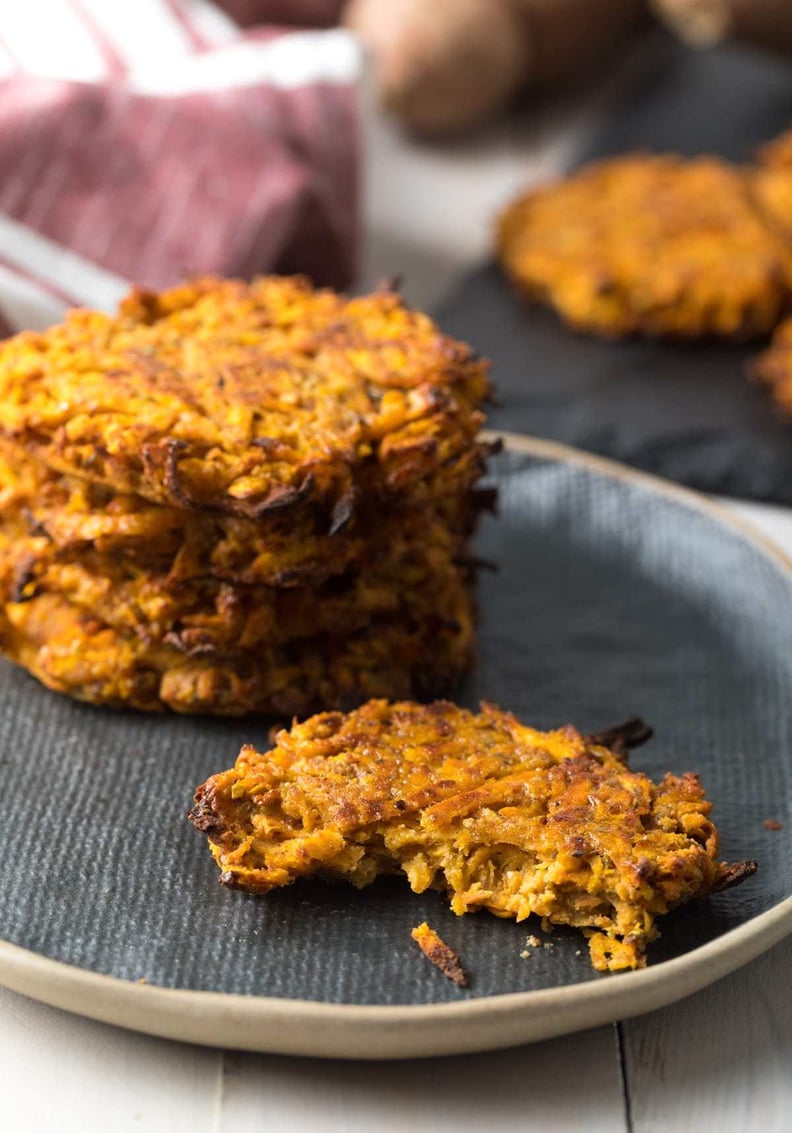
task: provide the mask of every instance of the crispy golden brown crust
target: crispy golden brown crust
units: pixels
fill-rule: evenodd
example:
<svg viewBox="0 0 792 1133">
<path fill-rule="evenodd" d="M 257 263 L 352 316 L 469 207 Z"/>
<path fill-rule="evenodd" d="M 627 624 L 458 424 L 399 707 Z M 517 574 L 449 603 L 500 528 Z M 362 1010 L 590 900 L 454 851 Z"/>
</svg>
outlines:
<svg viewBox="0 0 792 1133">
<path fill-rule="evenodd" d="M 83 310 L 70 313 L 65 323 L 45 332 L 20 334 L 0 346 L 0 432 L 43 465 L 155 502 L 183 509 L 210 509 L 256 519 L 312 503 L 341 508 L 356 493 L 408 496 L 418 502 L 443 493 L 474 442 L 482 420 L 479 409 L 489 390 L 485 366 L 467 347 L 442 335 L 427 316 L 407 310 L 396 295 L 386 292 L 349 300 L 330 291 L 315 291 L 301 278 L 263 277 L 251 283 L 204 278 L 163 293 L 134 292 L 113 316 Z"/>
<path fill-rule="evenodd" d="M 792 251 L 773 217 L 767 215 L 755 193 L 754 174 L 709 157 L 690 161 L 674 157 L 636 154 L 591 165 L 563 181 L 530 192 L 508 208 L 499 222 L 497 252 L 505 271 L 528 297 L 549 303 L 573 327 L 611 337 L 635 333 L 683 338 L 710 336 L 745 339 L 768 334 L 789 305 L 792 288 Z"/>
<path fill-rule="evenodd" d="M 416 554 L 415 560 L 374 570 L 367 577 L 355 573 L 317 594 L 311 587 L 276 590 L 264 587 L 238 587 L 213 581 L 171 587 L 161 580 L 148 578 L 114 579 L 111 573 L 94 573 L 77 563 L 40 569 L 42 563 L 24 564 L 11 592 L 22 604 L 39 595 L 57 594 L 77 609 L 119 631 L 149 644 L 164 643 L 189 656 L 242 658 L 283 645 L 322 636 L 339 638 L 367 630 L 376 619 L 406 617 L 425 624 L 435 618 L 439 609 L 453 605 L 452 594 L 460 606 L 468 602 L 469 588 L 457 569 L 434 570 Z M 437 591 L 446 596 L 438 603 Z"/>
<path fill-rule="evenodd" d="M 82 561 L 89 554 L 134 564 L 151 573 L 167 574 L 172 581 L 187 582 L 211 578 L 242 585 L 264 584 L 281 588 L 319 584 L 388 547 L 398 554 L 409 543 L 436 537 L 455 542 L 457 554 L 462 554 L 465 538 L 472 533 L 481 501 L 471 487 L 483 470 L 483 446 L 475 446 L 455 466 L 456 481 L 448 484 L 448 493 L 413 510 L 395 499 L 388 508 L 379 498 L 354 497 L 345 516 L 319 507 L 274 514 L 262 520 L 164 506 L 56 472 L 28 459 L 23 449 L 0 439 L 0 520 L 7 536 L 45 540 L 53 554 Z"/>
<path fill-rule="evenodd" d="M 52 536 L 62 514 L 67 526 L 75 513 L 53 507 L 46 520 L 32 499 L 32 510 L 6 498 L 0 525 L 0 649 L 53 689 L 96 703 L 125 704 L 142 709 L 241 714 L 245 712 L 304 713 L 326 707 L 349 707 L 373 695 L 434 695 L 451 690 L 472 664 L 474 624 L 472 569 L 465 561 L 465 541 L 431 510 L 374 522 L 371 536 L 355 538 L 313 572 L 286 570 L 284 554 L 290 544 L 260 538 L 279 586 L 227 581 L 204 569 L 211 543 L 160 547 L 152 561 L 145 556 L 152 546 L 104 545 L 102 539 L 56 541 Z M 139 533 L 140 510 L 122 510 L 125 530 Z M 98 509 L 84 517 L 106 533 L 107 510 Z M 243 545 L 227 539 L 239 562 L 244 562 Z"/>
<path fill-rule="evenodd" d="M 430 615 L 403 608 L 395 615 L 373 616 L 365 628 L 336 634 L 318 634 L 280 644 L 264 643 L 246 650 L 190 649 L 175 640 L 146 640 L 144 636 L 117 629 L 57 594 L 48 593 L 6 606 L 0 624 L 0 649 L 49 688 L 92 703 L 150 711 L 171 710 L 184 713 L 304 715 L 321 707 L 350 708 L 375 695 L 435 696 L 455 687 L 472 665 L 474 653 L 474 609 L 468 588 L 448 589 L 437 597 Z"/>
<path fill-rule="evenodd" d="M 655 918 L 682 902 L 708 894 L 754 871 L 754 862 L 730 866 L 719 860 L 717 832 L 708 817 L 710 806 L 695 775 L 667 776 L 657 785 L 627 767 L 621 756 L 567 728 L 545 734 L 523 725 L 513 716 L 485 703 L 479 716 L 445 702 L 423 705 L 374 700 L 348 715 L 324 713 L 278 734 L 276 746 L 266 754 L 245 746 L 233 768 L 209 779 L 197 791 L 190 820 L 207 835 L 224 884 L 262 894 L 310 875 L 346 880 L 361 888 L 383 873 L 405 873 L 413 890 L 445 889 L 457 914 L 480 909 L 521 920 L 534 913 L 553 923 L 578 926 L 589 936 L 593 964 L 600 970 L 643 966 L 646 946 L 656 935 Z"/>
<path fill-rule="evenodd" d="M 441 607 L 453 604 L 468 608 L 473 567 L 466 568 L 464 542 L 434 518 L 420 513 L 407 524 L 385 524 L 369 542 L 365 554 L 348 563 L 343 555 L 337 565 L 326 564 L 327 578 L 309 579 L 307 584 L 282 586 L 232 583 L 192 570 L 185 575 L 185 556 L 180 553 L 169 563 L 151 566 L 137 558 L 86 549 L 58 547 L 46 534 L 29 534 L 22 515 L 15 526 L 7 513 L 0 527 L 0 603 L 23 603 L 43 594 L 56 594 L 112 628 L 140 637 L 145 643 L 165 642 L 190 655 L 241 655 L 317 635 L 343 636 L 367 628 L 376 617 L 401 616 L 425 623 L 433 619 Z"/>
<path fill-rule="evenodd" d="M 411 936 L 428 960 L 444 975 L 459 987 L 465 987 L 468 983 L 467 975 L 458 956 L 427 923 L 425 921 L 411 930 Z"/>
</svg>

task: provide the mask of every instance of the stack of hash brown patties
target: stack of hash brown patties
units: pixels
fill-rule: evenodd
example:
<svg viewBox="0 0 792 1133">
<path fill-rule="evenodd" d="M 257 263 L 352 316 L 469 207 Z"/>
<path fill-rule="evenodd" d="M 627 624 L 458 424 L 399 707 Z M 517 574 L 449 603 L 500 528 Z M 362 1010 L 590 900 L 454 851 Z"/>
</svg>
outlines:
<svg viewBox="0 0 792 1133">
<path fill-rule="evenodd" d="M 347 707 L 373 696 L 430 696 L 451 689 L 473 661 L 474 609 L 468 543 L 484 493 L 475 492 L 487 449 L 478 437 L 488 386 L 486 364 L 388 291 L 352 300 L 292 278 L 261 278 L 251 283 L 206 279 L 160 294 L 134 291 L 114 316 L 80 310 L 46 333 L 22 333 L 0 347 L 0 647 L 49 687 L 92 702 L 197 712 L 301 714 L 318 708 Z"/>
</svg>

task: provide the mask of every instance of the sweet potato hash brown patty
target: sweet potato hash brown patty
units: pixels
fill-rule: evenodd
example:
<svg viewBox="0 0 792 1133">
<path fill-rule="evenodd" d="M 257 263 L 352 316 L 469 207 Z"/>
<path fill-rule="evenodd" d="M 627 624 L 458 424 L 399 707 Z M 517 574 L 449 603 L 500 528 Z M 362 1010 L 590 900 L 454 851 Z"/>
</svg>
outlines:
<svg viewBox="0 0 792 1133">
<path fill-rule="evenodd" d="M 572 726 L 544 733 L 522 724 L 512 715 L 484 702 L 478 715 L 442 701 L 426 705 L 373 700 L 349 714 L 323 713 L 277 734 L 274 748 L 265 754 L 244 746 L 233 768 L 213 776 L 198 788 L 189 818 L 207 836 L 224 885 L 261 894 L 313 875 L 365 887 L 381 874 L 405 874 L 414 892 L 435 888 L 446 892 L 457 915 L 481 909 L 520 921 L 535 913 L 550 923 L 577 926 L 588 936 L 592 963 L 601 971 L 644 966 L 646 945 L 657 936 L 656 918 L 675 906 L 733 885 L 756 870 L 753 861 L 729 866 L 718 858 L 718 833 L 709 818 L 710 807 L 695 774 L 668 775 L 658 784 L 628 768 L 618 735 L 584 738 Z"/>
<path fill-rule="evenodd" d="M 413 495 L 419 500 L 442 490 L 447 471 L 468 450 L 481 424 L 480 406 L 489 392 L 486 365 L 466 346 L 443 335 L 427 316 L 407 309 L 395 294 L 385 291 L 350 300 L 329 290 L 314 290 L 301 278 L 262 277 L 250 282 L 204 278 L 159 294 L 135 290 L 114 316 L 86 310 L 71 311 L 65 322 L 44 332 L 19 334 L 0 346 L 0 432 L 45 465 L 160 504 L 213 510 L 256 518 L 302 502 L 319 501 L 333 508 L 356 492 Z"/>
<path fill-rule="evenodd" d="M 474 531 L 478 509 L 487 504 L 487 494 L 471 492 L 469 486 L 483 471 L 483 460 L 479 451 L 466 467 L 464 477 L 441 498 L 418 509 L 384 508 L 380 501 L 357 498 L 349 515 L 333 517 L 321 509 L 299 508 L 297 515 L 288 509 L 258 520 L 153 504 L 134 495 L 116 493 L 106 487 L 60 474 L 26 458 L 25 452 L 0 440 L 0 528 L 7 538 L 20 539 L 15 553 L 20 561 L 30 555 L 30 541 L 62 561 L 99 557 L 107 562 L 166 576 L 173 584 L 212 579 L 243 585 L 261 584 L 281 588 L 320 584 L 375 556 L 384 556 L 388 547 L 398 556 L 407 543 L 442 541 L 462 557 L 466 537 Z"/>
<path fill-rule="evenodd" d="M 755 189 L 756 171 L 731 166 L 715 157 L 686 160 L 670 155 L 633 154 L 587 166 L 566 179 L 534 189 L 508 207 L 499 221 L 497 252 L 504 270 L 527 297 L 549 303 L 572 327 L 610 337 L 635 333 L 684 339 L 713 336 L 746 340 L 769 333 L 789 306 L 792 295 L 792 246 Z"/>
<path fill-rule="evenodd" d="M 487 367 L 469 348 L 444 336 L 427 316 L 409 310 L 388 290 L 353 301 L 329 291 L 314 291 L 304 279 L 268 277 L 250 282 L 201 279 L 161 294 L 134 291 L 115 315 L 73 311 L 62 325 L 41 334 L 22 334 L 0 346 L 0 650 L 52 689 L 93 703 L 188 712 L 291 714 L 352 707 L 373 696 L 435 696 L 451 690 L 472 664 L 474 653 L 474 568 L 467 542 L 493 493 L 475 489 L 491 445 L 478 439 L 488 390 Z"/>
<path fill-rule="evenodd" d="M 187 651 L 179 641 L 147 641 L 140 636 L 115 628 L 58 594 L 44 594 L 6 607 L 1 639 L 3 651 L 50 689 L 92 703 L 150 711 L 171 710 L 184 713 L 304 715 L 326 705 L 353 706 L 370 697 L 392 695 L 430 697 L 455 685 L 474 662 L 474 629 L 472 600 L 467 589 L 441 593 L 430 618 L 412 617 L 407 609 L 397 615 L 373 617 L 366 628 L 335 635 L 329 634 L 246 650 Z"/>
<path fill-rule="evenodd" d="M 62 561 L 50 557 L 48 545 L 38 548 L 39 539 L 21 543 L 31 550 L 20 558 L 17 549 L 19 541 L 6 542 L 0 530 L 0 588 L 9 618 L 17 618 L 16 608 L 43 594 L 59 595 L 94 618 L 150 644 L 163 641 L 192 656 L 222 655 L 235 656 L 321 635 L 341 636 L 368 628 L 377 616 L 399 616 L 426 623 L 439 617 L 450 605 L 471 607 L 470 580 L 449 555 L 447 548 L 419 541 L 396 558 L 386 558 L 336 577 L 319 590 L 311 586 L 280 588 L 261 586 L 239 586 L 214 580 L 177 581 L 118 564 L 91 560 L 90 556 Z"/>
</svg>

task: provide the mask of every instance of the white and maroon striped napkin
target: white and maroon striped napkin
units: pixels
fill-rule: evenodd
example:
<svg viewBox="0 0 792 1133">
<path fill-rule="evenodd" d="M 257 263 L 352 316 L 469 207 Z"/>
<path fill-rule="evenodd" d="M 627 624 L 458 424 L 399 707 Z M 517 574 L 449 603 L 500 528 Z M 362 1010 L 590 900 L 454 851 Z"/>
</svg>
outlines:
<svg viewBox="0 0 792 1133">
<path fill-rule="evenodd" d="M 308 272 L 316 282 L 344 286 L 354 274 L 357 230 L 358 84 L 361 63 L 356 41 L 344 30 L 241 29 L 208 0 L 26 0 L 2 6 L 0 22 L 0 315 L 5 331 L 49 325 L 75 304 L 110 309 L 132 282 L 158 289 L 200 272 L 247 276 L 264 270 Z"/>
</svg>

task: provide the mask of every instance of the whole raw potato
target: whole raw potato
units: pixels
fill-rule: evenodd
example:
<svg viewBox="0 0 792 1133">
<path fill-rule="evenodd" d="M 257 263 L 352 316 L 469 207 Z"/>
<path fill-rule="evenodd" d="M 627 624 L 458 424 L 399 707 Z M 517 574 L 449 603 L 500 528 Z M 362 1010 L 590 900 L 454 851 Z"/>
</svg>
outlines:
<svg viewBox="0 0 792 1133">
<path fill-rule="evenodd" d="M 530 37 L 526 35 L 521 10 L 512 0 L 401 0 L 397 3 L 384 3 L 380 0 L 352 0 L 345 10 L 344 23 L 358 33 L 372 55 L 376 71 L 376 84 L 383 105 L 418 133 L 437 133 L 472 125 L 499 109 L 517 90 L 529 68 Z"/>
<path fill-rule="evenodd" d="M 358 34 L 373 57 L 378 91 L 383 105 L 413 131 L 424 134 L 451 132 L 478 124 L 502 109 L 521 89 L 571 81 L 608 56 L 636 32 L 646 16 L 645 0 L 397 0 L 349 0 L 344 10 L 344 23 Z"/>
</svg>

